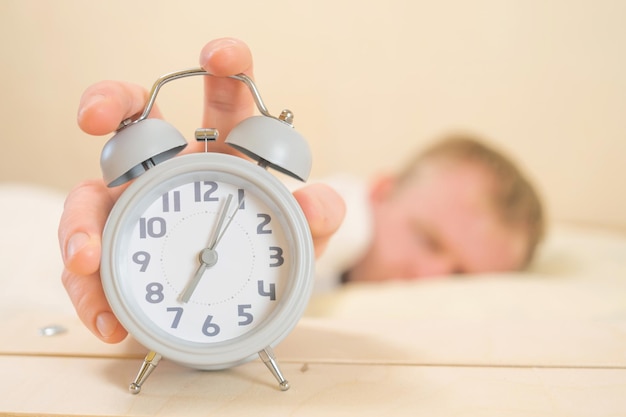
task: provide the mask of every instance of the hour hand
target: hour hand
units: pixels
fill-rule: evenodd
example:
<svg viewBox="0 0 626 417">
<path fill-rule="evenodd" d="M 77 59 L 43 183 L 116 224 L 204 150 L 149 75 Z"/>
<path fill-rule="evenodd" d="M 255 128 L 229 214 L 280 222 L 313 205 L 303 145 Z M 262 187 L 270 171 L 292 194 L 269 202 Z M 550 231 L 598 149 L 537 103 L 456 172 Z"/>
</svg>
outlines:
<svg viewBox="0 0 626 417">
<path fill-rule="evenodd" d="M 201 261 L 194 275 L 187 285 L 184 290 L 179 297 L 179 301 L 183 303 L 188 303 L 192 295 L 200 281 L 205 271 L 210 267 L 214 265 L 217 260 L 217 254 L 214 250 L 206 248 L 201 252 L 200 259 Z M 215 260 L 211 263 L 204 262 L 203 258 L 205 258 L 205 251 L 207 259 L 209 256 Z"/>
<path fill-rule="evenodd" d="M 201 251 L 200 257 L 200 264 L 191 280 L 189 282 L 179 297 L 179 301 L 186 303 L 188 302 L 200 281 L 205 271 L 216 264 L 218 259 L 218 256 L 216 251 L 210 248 L 206 248 Z"/>
</svg>

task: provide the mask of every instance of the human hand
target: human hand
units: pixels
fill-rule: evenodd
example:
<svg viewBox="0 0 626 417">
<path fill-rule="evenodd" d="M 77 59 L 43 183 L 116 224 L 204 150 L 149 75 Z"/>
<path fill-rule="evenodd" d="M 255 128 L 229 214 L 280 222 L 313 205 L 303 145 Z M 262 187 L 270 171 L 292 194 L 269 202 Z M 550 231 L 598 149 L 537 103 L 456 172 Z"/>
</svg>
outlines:
<svg viewBox="0 0 626 417">
<path fill-rule="evenodd" d="M 104 294 L 100 278 L 101 237 L 108 215 L 115 202 L 125 187 L 107 188 L 102 179 L 83 181 L 68 194 L 59 226 L 58 238 L 65 267 L 62 276 L 62 281 L 79 317 L 88 329 L 103 341 L 110 343 L 121 342 L 128 333 L 114 316 Z M 200 57 L 200 65 L 216 77 L 204 77 L 205 88 L 203 126 L 218 128 L 221 138 L 217 142 L 208 144 L 211 151 L 230 153 L 237 153 L 222 141 L 237 123 L 253 114 L 255 104 L 246 86 L 239 81 L 222 77 L 242 73 L 252 77 L 252 56 L 249 47 L 239 40 L 224 38 L 209 42 L 202 50 Z M 78 124 L 84 132 L 95 135 L 104 135 L 115 131 L 122 121 L 143 111 L 149 92 L 140 86 L 124 82 L 104 81 L 87 88 L 80 101 L 78 115 Z M 334 190 L 322 184 L 312 184 L 297 190 L 294 194 L 306 217 L 312 234 L 316 257 L 321 254 L 330 238 L 342 222 L 345 211 L 344 202 Z M 183 152 L 187 153 L 204 150 L 205 143 L 190 143 Z M 161 117 L 158 108 L 154 107 L 149 117 Z"/>
</svg>

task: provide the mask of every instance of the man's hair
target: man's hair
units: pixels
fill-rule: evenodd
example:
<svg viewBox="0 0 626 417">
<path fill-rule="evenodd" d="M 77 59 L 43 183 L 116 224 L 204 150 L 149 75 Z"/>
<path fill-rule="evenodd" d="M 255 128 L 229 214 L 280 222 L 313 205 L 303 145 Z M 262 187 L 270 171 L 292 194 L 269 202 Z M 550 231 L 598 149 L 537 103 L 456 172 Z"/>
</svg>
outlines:
<svg viewBox="0 0 626 417">
<path fill-rule="evenodd" d="M 435 159 L 444 159 L 453 161 L 476 163 L 488 169 L 493 175 L 496 187 L 493 197 L 494 206 L 505 224 L 515 227 L 521 226 L 528 232 L 528 239 L 525 260 L 525 265 L 530 262 L 538 245 L 544 237 L 545 229 L 544 212 L 540 198 L 534 187 L 512 160 L 503 153 L 473 136 L 466 134 L 452 134 L 445 137 L 426 148 L 415 157 L 399 175 L 400 183 L 413 175 L 423 161 Z"/>
</svg>

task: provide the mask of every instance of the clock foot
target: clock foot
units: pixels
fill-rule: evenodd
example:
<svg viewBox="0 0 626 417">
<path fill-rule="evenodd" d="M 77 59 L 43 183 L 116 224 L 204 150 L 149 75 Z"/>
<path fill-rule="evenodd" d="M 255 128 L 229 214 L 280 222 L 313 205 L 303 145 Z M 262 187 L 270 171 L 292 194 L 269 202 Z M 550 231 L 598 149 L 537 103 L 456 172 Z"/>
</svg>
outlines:
<svg viewBox="0 0 626 417">
<path fill-rule="evenodd" d="M 287 391 L 290 387 L 288 381 L 284 378 L 277 363 L 275 359 L 275 355 L 271 347 L 268 346 L 263 350 L 259 352 L 259 356 L 279 383 L 279 386 L 282 391 Z"/>
<path fill-rule="evenodd" d="M 156 352 L 150 351 L 146 356 L 142 365 L 134 381 L 130 384 L 129 389 L 132 394 L 139 394 L 141 390 L 143 384 L 158 364 L 162 356 Z"/>
</svg>

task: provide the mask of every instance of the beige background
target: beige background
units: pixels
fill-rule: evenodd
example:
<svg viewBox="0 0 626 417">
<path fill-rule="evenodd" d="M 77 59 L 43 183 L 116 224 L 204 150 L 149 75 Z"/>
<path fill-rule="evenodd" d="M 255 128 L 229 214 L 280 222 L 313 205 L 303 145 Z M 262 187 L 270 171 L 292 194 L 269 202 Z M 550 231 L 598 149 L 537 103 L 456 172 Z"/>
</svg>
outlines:
<svg viewBox="0 0 626 417">
<path fill-rule="evenodd" d="M 412 152 L 445 131 L 463 129 L 483 135 L 512 155 L 531 175 L 545 197 L 551 218 L 626 228 L 626 167 L 626 1 L 519 0 L 435 1 L 388 0 L 375 2 L 333 0 L 289 1 L 109 1 L 105 2 L 4 0 L 0 2 L 0 181 L 36 183 L 66 191 L 82 178 L 99 176 L 98 157 L 105 138 L 91 138 L 79 131 L 74 120 L 81 91 L 94 82 L 105 78 L 130 80 L 149 87 L 161 74 L 197 65 L 197 54 L 206 41 L 223 35 L 243 38 L 254 50 L 256 82 L 271 112 L 276 113 L 286 106 L 295 112 L 297 129 L 310 139 L 314 152 L 314 175 L 318 177 L 338 171 L 369 175 L 398 166 Z M 201 110 L 201 80 L 192 78 L 165 87 L 158 103 L 170 120 L 189 137 L 194 132 Z"/>
</svg>

